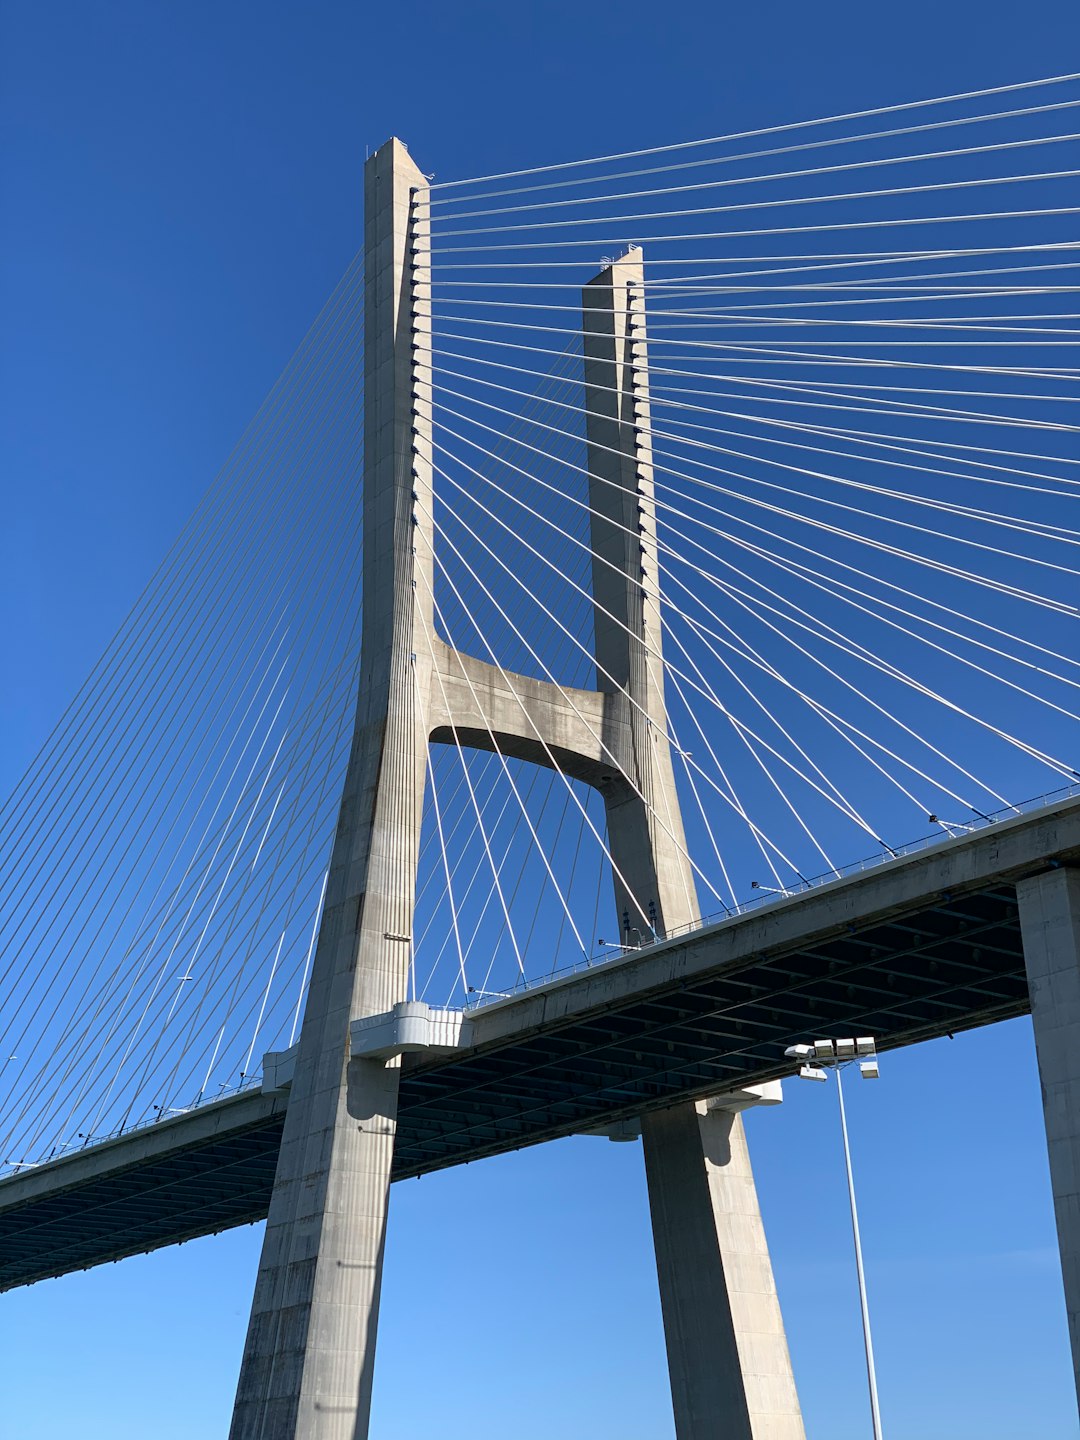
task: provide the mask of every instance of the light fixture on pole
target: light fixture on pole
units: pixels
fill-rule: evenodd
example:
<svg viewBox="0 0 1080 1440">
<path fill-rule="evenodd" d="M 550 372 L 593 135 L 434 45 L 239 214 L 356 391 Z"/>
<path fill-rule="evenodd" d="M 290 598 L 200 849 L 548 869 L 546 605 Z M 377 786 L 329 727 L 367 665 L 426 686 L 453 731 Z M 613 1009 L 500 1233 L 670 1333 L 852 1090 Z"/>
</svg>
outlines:
<svg viewBox="0 0 1080 1440">
<path fill-rule="evenodd" d="M 785 1051 L 785 1056 L 799 1062 L 798 1074 L 801 1078 L 822 1082 L 827 1081 L 829 1068 L 835 1070 L 860 1302 L 872 1423 L 874 1440 L 883 1440 L 862 1251 L 842 1083 L 841 1071 L 849 1065 L 857 1064 L 863 1079 L 879 1079 L 879 1067 L 874 1036 L 842 1039 L 826 1039 L 790 1046 Z"/>
</svg>

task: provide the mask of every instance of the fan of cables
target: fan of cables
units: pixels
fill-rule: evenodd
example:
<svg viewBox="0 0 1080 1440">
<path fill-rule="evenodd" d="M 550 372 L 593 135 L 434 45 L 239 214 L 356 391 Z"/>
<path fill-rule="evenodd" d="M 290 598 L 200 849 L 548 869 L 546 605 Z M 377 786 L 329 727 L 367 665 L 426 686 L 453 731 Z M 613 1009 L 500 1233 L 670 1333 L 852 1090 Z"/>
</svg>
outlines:
<svg viewBox="0 0 1080 1440">
<path fill-rule="evenodd" d="M 430 215 L 434 437 L 432 634 L 498 668 L 510 687 L 531 676 L 573 695 L 606 685 L 595 655 L 596 622 L 611 618 L 595 599 L 581 289 L 630 246 L 641 247 L 638 442 L 647 447 L 655 502 L 655 565 L 641 585 L 663 620 L 650 654 L 682 814 L 650 817 L 681 850 L 702 914 L 724 914 L 761 895 L 786 894 L 855 860 L 886 860 L 929 832 L 945 838 L 1077 780 L 1077 344 L 1077 75 L 435 186 L 418 201 Z M 353 263 L 182 535 L 0 814 L 0 1024 L 3 1030 L 3 1162 L 19 1166 L 189 1107 L 257 1079 L 263 1053 L 296 1040 L 317 936 L 333 834 L 360 686 L 364 275 Z M 649 938 L 649 917 L 617 914 L 603 800 L 572 773 L 454 742 L 430 747 L 409 991 L 440 1005 L 489 999 Z"/>
</svg>

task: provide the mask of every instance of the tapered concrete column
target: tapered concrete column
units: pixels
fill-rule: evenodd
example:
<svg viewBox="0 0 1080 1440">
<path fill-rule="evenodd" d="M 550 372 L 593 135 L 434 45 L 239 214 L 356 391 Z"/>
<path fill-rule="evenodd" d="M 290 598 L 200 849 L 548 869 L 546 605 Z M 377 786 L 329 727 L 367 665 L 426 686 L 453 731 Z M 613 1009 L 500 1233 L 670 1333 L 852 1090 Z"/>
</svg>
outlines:
<svg viewBox="0 0 1080 1440">
<path fill-rule="evenodd" d="M 787 1349 L 785 1333 L 740 1116 L 700 1103 L 644 1117 L 648 1125 L 645 1158 L 674 1406 L 679 1437 L 720 1437 L 732 1440 L 800 1440 L 804 1432 Z"/>
<path fill-rule="evenodd" d="M 365 348 L 364 597 L 361 678 L 356 727 L 334 845 L 327 892 L 234 1411 L 231 1440 L 354 1440 L 367 1434 L 387 1208 L 397 1109 L 398 1067 L 349 1057 L 349 1021 L 388 1010 L 406 995 L 429 726 L 430 610 L 430 395 L 426 183 L 400 142 L 392 140 L 368 160 L 365 173 Z"/>
<path fill-rule="evenodd" d="M 618 726 L 611 741 L 620 774 L 602 785 L 619 917 L 628 944 L 696 922 L 699 911 L 672 766 L 664 693 L 642 252 L 634 248 L 595 277 L 583 290 L 583 339 L 593 558 L 596 681 Z M 678 1440 L 802 1440 L 803 1427 L 741 1120 L 691 1104 L 642 1115 L 642 1133 Z"/>
<path fill-rule="evenodd" d="M 609 710 L 623 722 L 611 744 L 621 774 L 603 787 L 618 912 L 625 940 L 635 942 L 697 920 L 699 914 L 692 870 L 688 860 L 667 735 L 656 548 L 642 260 L 640 250 L 634 248 L 595 277 L 583 290 L 583 340 L 592 545 L 595 647 L 598 689 L 609 698 Z"/>
<path fill-rule="evenodd" d="M 1077 1390 L 1080 1397 L 1080 870 L 1061 868 L 1019 882 L 1016 886 L 1042 1095 L 1060 1255 Z"/>
</svg>

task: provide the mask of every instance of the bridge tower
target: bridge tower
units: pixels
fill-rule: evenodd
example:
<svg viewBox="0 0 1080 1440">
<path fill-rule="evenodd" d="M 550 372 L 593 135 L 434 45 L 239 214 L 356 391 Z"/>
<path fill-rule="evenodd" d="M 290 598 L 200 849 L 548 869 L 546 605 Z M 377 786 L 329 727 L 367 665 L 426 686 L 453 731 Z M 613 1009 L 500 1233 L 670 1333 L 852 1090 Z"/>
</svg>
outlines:
<svg viewBox="0 0 1080 1440">
<path fill-rule="evenodd" d="M 230 1440 L 358 1440 L 367 1435 L 397 1103 L 399 1063 L 350 1054 L 350 1020 L 384 1013 L 405 999 L 429 743 L 459 743 L 559 768 L 596 787 L 604 797 L 618 908 L 663 934 L 699 918 L 664 722 L 661 619 L 655 597 L 656 552 L 642 256 L 633 250 L 601 271 L 582 291 L 598 690 L 571 690 L 507 672 L 450 648 L 434 635 L 429 225 L 426 181 L 399 140 L 391 140 L 369 158 L 365 172 L 365 323 L 364 594 L 361 675 L 356 721 L 313 969 L 235 1404 Z M 803 1426 L 739 1116 L 701 1102 L 643 1115 L 643 1139 L 678 1440 L 802 1440 Z"/>
</svg>

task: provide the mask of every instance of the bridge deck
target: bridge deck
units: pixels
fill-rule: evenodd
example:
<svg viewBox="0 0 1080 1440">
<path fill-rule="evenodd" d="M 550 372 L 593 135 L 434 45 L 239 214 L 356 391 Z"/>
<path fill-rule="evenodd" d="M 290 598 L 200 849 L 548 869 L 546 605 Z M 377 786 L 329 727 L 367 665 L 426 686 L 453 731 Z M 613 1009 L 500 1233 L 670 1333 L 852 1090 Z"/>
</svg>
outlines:
<svg viewBox="0 0 1080 1440">
<path fill-rule="evenodd" d="M 404 1057 L 394 1178 L 404 1178 L 605 1124 L 655 1108 L 789 1072 L 783 1048 L 817 1033 L 875 1034 L 884 1049 L 1023 1014 L 1028 1004 L 1014 883 L 1052 864 L 1080 860 L 1080 799 L 1070 799 L 715 924 L 485 1007 L 475 1015 L 472 1046 L 443 1059 Z M 261 1218 L 268 1206 L 286 1102 L 256 1091 L 241 1094 L 0 1180 L 0 1290 Z"/>
</svg>

